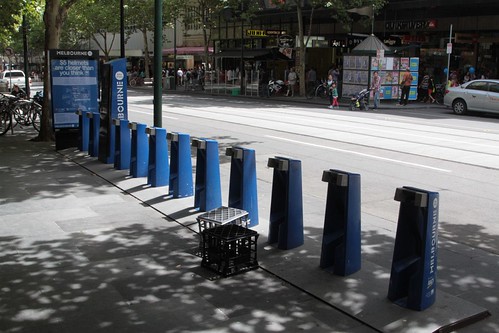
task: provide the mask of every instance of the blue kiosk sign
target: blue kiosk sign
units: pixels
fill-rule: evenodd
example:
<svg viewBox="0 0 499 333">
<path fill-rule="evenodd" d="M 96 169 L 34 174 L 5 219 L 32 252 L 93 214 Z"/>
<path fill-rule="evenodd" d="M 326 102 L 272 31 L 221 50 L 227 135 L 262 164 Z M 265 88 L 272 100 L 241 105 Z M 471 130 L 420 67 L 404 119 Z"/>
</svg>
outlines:
<svg viewBox="0 0 499 333">
<path fill-rule="evenodd" d="M 52 88 L 52 102 L 53 124 L 54 129 L 74 128 L 78 128 L 79 122 L 79 118 L 75 111 L 90 112 L 99 112 L 98 95 L 98 68 L 99 52 L 96 50 L 50 50 L 50 68 Z"/>
</svg>

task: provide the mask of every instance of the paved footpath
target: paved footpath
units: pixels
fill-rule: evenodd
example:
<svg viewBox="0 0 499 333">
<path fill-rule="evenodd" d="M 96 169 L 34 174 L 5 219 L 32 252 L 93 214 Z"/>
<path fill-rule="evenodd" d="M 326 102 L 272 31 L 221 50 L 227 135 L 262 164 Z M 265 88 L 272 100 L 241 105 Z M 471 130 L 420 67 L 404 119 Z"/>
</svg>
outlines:
<svg viewBox="0 0 499 333">
<path fill-rule="evenodd" d="M 412 311 L 396 306 L 386 299 L 389 271 L 373 263 L 364 262 L 362 271 L 347 278 L 338 277 L 317 268 L 320 240 L 315 242 L 307 240 L 305 245 L 294 250 L 282 251 L 266 243 L 267 220 L 260 218 L 258 252 L 260 265 L 258 269 L 223 279 L 200 266 L 201 258 L 195 254 L 199 241 L 196 222 L 197 211 L 192 209 L 193 198 L 173 199 L 165 195 L 166 189 L 146 186 L 145 178 L 131 178 L 126 171 L 120 171 L 72 148 L 56 152 L 53 144 L 29 141 L 35 134 L 32 130 L 16 128 L 14 135 L 8 134 L 0 138 L 0 332 L 304 332 L 431 332 L 443 327 L 448 328 L 461 319 L 483 314 L 485 309 L 441 292 L 435 305 L 423 312 Z M 228 168 L 222 170 L 222 178 L 228 178 Z"/>
</svg>

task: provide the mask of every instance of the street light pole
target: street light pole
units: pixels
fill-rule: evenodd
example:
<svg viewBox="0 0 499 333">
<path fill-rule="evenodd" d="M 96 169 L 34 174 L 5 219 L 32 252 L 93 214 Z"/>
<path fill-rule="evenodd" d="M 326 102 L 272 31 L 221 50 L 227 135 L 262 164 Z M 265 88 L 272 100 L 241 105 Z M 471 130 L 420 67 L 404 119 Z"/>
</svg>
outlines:
<svg viewBox="0 0 499 333">
<path fill-rule="evenodd" d="M 241 45 L 240 66 L 240 74 L 241 78 L 240 87 L 240 94 L 243 95 L 245 94 L 244 88 L 245 76 L 244 55 L 244 22 L 242 18 L 242 16 L 240 20 L 241 22 Z M 241 1 L 241 13 L 242 15 L 243 4 Z"/>
<path fill-rule="evenodd" d="M 241 45 L 240 66 L 240 74 L 241 78 L 240 87 L 240 94 L 243 95 L 245 94 L 245 76 L 244 55 L 244 42 L 245 44 L 244 35 L 244 20 L 243 18 L 244 4 L 243 0 L 241 0 L 240 10 L 240 14 L 239 16 L 241 24 Z"/>
<path fill-rule="evenodd" d="M 162 35 L 163 31 L 162 22 L 162 0 L 155 0 L 155 9 L 154 32 L 154 127 L 162 127 L 162 39 L 163 41 Z"/>
</svg>

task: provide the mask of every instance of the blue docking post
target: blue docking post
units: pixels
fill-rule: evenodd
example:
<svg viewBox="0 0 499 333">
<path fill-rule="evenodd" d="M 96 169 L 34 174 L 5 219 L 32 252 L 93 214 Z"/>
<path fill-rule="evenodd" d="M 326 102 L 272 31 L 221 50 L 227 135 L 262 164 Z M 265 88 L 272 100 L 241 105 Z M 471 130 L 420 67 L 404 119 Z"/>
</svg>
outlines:
<svg viewBox="0 0 499 333">
<path fill-rule="evenodd" d="M 204 139 L 192 139 L 192 146 L 197 148 L 195 184 L 194 207 L 202 211 L 208 211 L 222 206 L 221 184 L 220 175 L 220 167 L 218 146 L 218 142 L 214 140 Z"/>
<path fill-rule="evenodd" d="M 77 114 L 79 118 L 78 139 L 78 149 L 81 151 L 88 151 L 89 141 L 89 119 L 83 111 L 79 110 L 75 112 Z"/>
<path fill-rule="evenodd" d="M 268 159 L 268 167 L 274 168 L 273 175 L 272 194 L 270 211 L 268 244 L 272 244 L 277 242 L 278 249 L 292 249 L 304 244 L 303 221 L 302 179 L 301 170 L 301 161 L 282 157 L 276 157 Z"/>
<path fill-rule="evenodd" d="M 89 120 L 89 143 L 88 152 L 90 156 L 94 157 L 98 157 L 99 151 L 99 142 L 100 120 L 100 114 L 97 112 L 87 112 L 86 115 Z"/>
<path fill-rule="evenodd" d="M 168 153 L 167 131 L 163 128 L 154 127 L 152 128 L 147 128 L 145 133 L 149 134 L 149 150 L 147 183 L 153 187 L 168 186 L 169 184 L 169 166 L 168 159 L 169 151 Z"/>
<path fill-rule="evenodd" d="M 326 206 L 320 263 L 320 267 L 327 270 L 331 270 L 336 275 L 346 276 L 354 273 L 360 270 L 361 266 L 361 188 L 360 175 L 337 170 L 325 170 L 322 177 L 322 181 L 327 182 L 328 186 Z"/>
<path fill-rule="evenodd" d="M 170 155 L 171 153 L 170 163 L 169 194 L 175 198 L 188 197 L 193 195 L 193 185 L 191 151 L 191 143 L 189 134 L 181 133 L 168 133 L 167 137 L 171 144 Z"/>
<path fill-rule="evenodd" d="M 253 227 L 259 225 L 258 212 L 257 183 L 256 172 L 256 163 L 255 150 L 239 147 L 226 148 L 226 155 L 231 157 L 231 167 L 230 176 L 228 206 L 244 210 L 248 212 L 250 221 L 248 227 Z"/>
<path fill-rule="evenodd" d="M 129 126 L 129 121 L 127 120 L 113 119 L 113 123 L 116 128 L 115 131 L 115 149 L 114 168 L 120 170 L 125 170 L 130 168 L 131 142 L 131 136 Z"/>
<path fill-rule="evenodd" d="M 432 192 L 406 186 L 396 189 L 395 200 L 400 202 L 399 214 L 391 272 L 388 295 L 388 299 L 400 306 L 414 310 L 421 311 L 431 306 L 436 301 L 436 284 L 437 262 L 438 236 L 439 196 L 438 192 Z"/>
<path fill-rule="evenodd" d="M 128 125 L 131 130 L 131 144 L 130 167 L 130 175 L 135 178 L 140 177 L 146 177 L 148 174 L 148 159 L 149 154 L 148 137 L 146 131 L 146 126 L 147 125 L 133 122 Z"/>
</svg>

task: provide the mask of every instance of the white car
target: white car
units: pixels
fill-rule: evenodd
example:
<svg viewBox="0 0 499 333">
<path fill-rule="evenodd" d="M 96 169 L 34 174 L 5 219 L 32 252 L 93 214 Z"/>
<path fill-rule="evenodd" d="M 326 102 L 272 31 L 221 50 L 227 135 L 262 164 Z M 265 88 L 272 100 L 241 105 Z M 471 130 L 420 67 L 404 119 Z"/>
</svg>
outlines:
<svg viewBox="0 0 499 333">
<path fill-rule="evenodd" d="M 26 86 L 25 75 L 23 71 L 21 70 L 6 70 L 1 72 L 0 73 L 0 91 L 10 91 L 14 85 L 16 83 L 19 87 L 24 89 Z M 31 79 L 29 79 L 29 84 L 31 84 Z"/>
<path fill-rule="evenodd" d="M 460 115 L 464 115 L 467 111 L 484 112 L 499 113 L 499 80 L 491 79 L 480 79 L 471 81 L 456 87 L 447 88 L 446 93 L 444 96 L 444 105 L 452 107 L 454 113 Z"/>
</svg>

